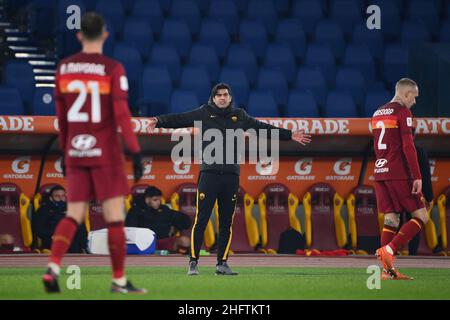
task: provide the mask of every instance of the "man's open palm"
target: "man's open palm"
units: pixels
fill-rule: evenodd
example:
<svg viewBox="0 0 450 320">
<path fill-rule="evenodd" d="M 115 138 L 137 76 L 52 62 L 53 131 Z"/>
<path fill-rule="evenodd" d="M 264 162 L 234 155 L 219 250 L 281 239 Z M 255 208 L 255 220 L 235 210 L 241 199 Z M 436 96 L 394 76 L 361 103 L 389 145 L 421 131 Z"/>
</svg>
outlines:
<svg viewBox="0 0 450 320">
<path fill-rule="evenodd" d="M 303 130 L 297 130 L 292 132 L 292 140 L 296 141 L 301 144 L 304 145 L 305 145 L 311 142 L 311 135 L 305 134 Z"/>
</svg>

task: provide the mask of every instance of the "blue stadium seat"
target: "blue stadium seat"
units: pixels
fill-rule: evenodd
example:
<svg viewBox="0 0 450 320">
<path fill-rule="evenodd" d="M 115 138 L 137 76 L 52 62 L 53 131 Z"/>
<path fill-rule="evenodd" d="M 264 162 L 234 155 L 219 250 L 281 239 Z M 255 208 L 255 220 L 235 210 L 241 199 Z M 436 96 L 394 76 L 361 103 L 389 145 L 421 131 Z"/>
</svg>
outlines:
<svg viewBox="0 0 450 320">
<path fill-rule="evenodd" d="M 307 49 L 305 61 L 305 66 L 312 67 L 316 67 L 320 69 L 326 80 L 328 85 L 333 85 L 335 78 L 335 73 L 336 69 L 335 60 L 332 52 L 330 48 L 322 45 L 310 44 Z"/>
<path fill-rule="evenodd" d="M 181 58 L 183 59 L 187 58 L 191 48 L 192 42 L 192 38 L 186 23 L 180 20 L 170 19 L 166 19 L 164 22 L 161 33 L 161 43 L 175 46 Z"/>
<path fill-rule="evenodd" d="M 439 22 L 440 21 L 437 8 L 433 1 L 413 0 L 410 4 L 408 16 L 410 20 L 419 20 L 423 22 L 427 27 L 427 28 L 433 35 L 437 35 L 438 32 Z"/>
<path fill-rule="evenodd" d="M 354 101 L 358 105 L 363 105 L 366 89 L 366 84 L 363 76 L 360 70 L 352 68 L 346 67 L 340 67 L 337 72 L 336 77 L 336 89 L 342 92 L 346 92 L 350 93 Z"/>
<path fill-rule="evenodd" d="M 179 88 L 187 90 L 191 90 L 195 92 L 199 101 L 206 104 L 210 95 L 211 87 L 211 82 L 205 67 L 201 66 L 187 66 L 182 69 L 182 72 L 180 78 L 180 83 Z"/>
<path fill-rule="evenodd" d="M 249 114 L 254 117 L 278 117 L 280 116 L 278 108 L 275 100 L 270 92 L 254 90 L 250 92 L 247 110 Z"/>
<path fill-rule="evenodd" d="M 441 26 L 439 37 L 440 42 L 450 42 L 450 20 L 447 20 L 443 22 Z M 449 7 L 450 9 L 450 4 Z"/>
<path fill-rule="evenodd" d="M 258 90 L 271 92 L 277 104 L 284 106 L 287 104 L 288 92 L 289 92 L 288 85 L 287 81 L 283 74 L 280 70 L 271 68 L 260 68 L 257 81 L 257 88 Z"/>
<path fill-rule="evenodd" d="M 171 79 L 174 84 L 178 82 L 181 71 L 181 61 L 177 51 L 174 47 L 166 45 L 155 44 L 151 51 L 149 62 L 154 65 L 161 65 L 166 67 L 169 73 Z"/>
<path fill-rule="evenodd" d="M 383 55 L 384 49 L 384 42 L 383 35 L 381 30 L 369 30 L 364 22 L 363 24 L 359 24 L 354 27 L 352 39 L 352 43 L 354 44 L 367 46 L 372 54 L 374 58 L 381 59 Z"/>
<path fill-rule="evenodd" d="M 56 109 L 55 102 L 53 97 L 53 93 L 54 89 L 50 88 L 43 87 L 41 88 L 36 88 L 34 94 L 32 107 L 34 115 L 56 115 Z"/>
<path fill-rule="evenodd" d="M 244 70 L 248 80 L 249 80 L 250 85 L 255 85 L 256 81 L 258 67 L 256 58 L 252 51 L 251 51 L 249 47 L 242 45 L 231 45 L 227 56 L 226 65 L 230 67 L 234 67 L 241 68 Z"/>
<path fill-rule="evenodd" d="M 367 117 L 372 117 L 373 113 L 381 106 L 387 103 L 392 99 L 392 95 L 386 90 L 372 90 L 367 92 L 365 99 L 364 108 L 364 116 Z"/>
<path fill-rule="evenodd" d="M 383 68 L 384 72 L 384 80 L 391 84 L 406 76 L 407 76 L 408 48 L 403 45 L 393 44 L 387 46 L 385 50 L 384 59 L 384 64 Z"/>
<path fill-rule="evenodd" d="M 344 33 L 346 37 L 350 36 L 353 30 L 354 25 L 362 22 L 362 9 L 356 0 L 336 0 L 331 2 L 331 17 L 338 22 Z"/>
<path fill-rule="evenodd" d="M 304 29 L 305 33 L 309 36 L 314 32 L 316 24 L 319 20 L 323 19 L 324 15 L 323 8 L 320 2 L 313 0 L 299 0 L 294 3 L 293 12 L 293 16 L 300 19 Z"/>
<path fill-rule="evenodd" d="M 207 13 L 208 9 L 210 5 L 210 1 L 212 0 L 195 0 L 199 8 L 202 15 L 205 16 Z"/>
<path fill-rule="evenodd" d="M 128 16 L 131 12 L 136 1 L 137 0 L 121 0 L 122 4 L 123 7 L 126 15 Z M 89 2 L 94 2 L 94 3 L 98 0 L 89 0 Z M 93 6 L 93 10 L 95 7 L 96 6 Z M 92 5 L 90 4 L 89 4 L 90 6 Z"/>
<path fill-rule="evenodd" d="M 289 46 L 281 44 L 269 44 L 267 47 L 264 62 L 264 66 L 269 67 L 276 68 L 280 69 L 290 84 L 294 82 L 297 73 L 296 66 L 296 61 L 293 53 Z"/>
<path fill-rule="evenodd" d="M 303 117 L 316 118 L 320 116 L 319 109 L 315 99 L 311 91 L 307 90 L 294 90 L 290 92 L 285 116 L 290 117 Z"/>
<path fill-rule="evenodd" d="M 199 7 L 196 1 L 192 0 L 173 0 L 172 5 L 170 11 L 170 15 L 172 18 L 179 19 L 183 20 L 187 25 L 191 34 L 197 35 L 200 29 L 201 16 Z"/>
<path fill-rule="evenodd" d="M 392 39 L 396 39 L 399 35 L 401 26 L 401 17 L 400 12 L 401 8 L 394 1 L 390 0 L 374 0 L 369 4 L 377 5 L 380 7 L 381 15 L 381 32 Z"/>
<path fill-rule="evenodd" d="M 157 0 L 137 0 L 133 8 L 132 13 L 132 17 L 142 18 L 146 20 L 150 25 L 153 32 L 157 34 L 160 34 L 164 18 L 163 11 L 160 4 Z"/>
<path fill-rule="evenodd" d="M 207 69 L 209 77 L 212 82 L 216 82 L 218 78 L 219 73 L 220 69 L 220 64 L 219 59 L 215 50 L 211 45 L 199 44 L 194 44 L 191 49 L 188 64 L 195 66 L 203 66 Z"/>
<path fill-rule="evenodd" d="M 239 30 L 240 40 L 241 43 L 249 45 L 252 49 L 258 59 L 262 59 L 265 53 L 266 48 L 268 40 L 267 32 L 263 24 L 260 22 L 246 19 L 246 20 L 241 21 Z"/>
<path fill-rule="evenodd" d="M 57 39 L 58 53 L 62 56 L 68 56 L 76 53 L 81 50 L 81 46 L 79 42 L 76 37 L 76 32 L 79 30 L 70 30 L 66 27 L 66 23 L 67 15 L 66 11 L 69 6 L 74 5 L 80 7 L 81 12 L 86 12 L 86 6 L 83 0 L 60 0 L 57 5 L 56 18 Z M 114 40 L 108 40 L 108 42 L 112 42 Z M 53 10 L 47 13 L 53 13 Z M 36 26 L 39 28 L 39 25 Z"/>
<path fill-rule="evenodd" d="M 134 107 L 137 103 L 139 93 L 140 81 L 142 77 L 142 72 L 143 66 L 142 59 L 138 50 L 134 46 L 124 42 L 115 44 L 114 50 L 113 57 L 122 63 L 126 71 L 126 73 L 129 83 L 129 102 L 130 106 Z"/>
<path fill-rule="evenodd" d="M 404 21 L 402 25 L 401 34 L 401 40 L 402 44 L 409 45 L 413 45 L 411 44 L 430 42 L 431 38 L 430 34 L 426 26 L 423 22 L 419 21 Z"/>
<path fill-rule="evenodd" d="M 351 44 L 346 47 L 343 61 L 343 65 L 349 67 L 353 67 L 359 69 L 362 73 L 367 83 L 367 84 L 371 84 L 376 78 L 374 61 L 370 51 L 366 46 L 362 45 L 355 45 Z"/>
<path fill-rule="evenodd" d="M 232 35 L 237 33 L 239 29 L 239 16 L 237 7 L 233 1 L 225 0 L 212 0 L 209 7 L 208 13 L 208 17 L 217 21 L 222 21 L 230 34 Z"/>
<path fill-rule="evenodd" d="M 8 60 L 4 66 L 4 70 L 3 81 L 5 85 L 10 87 L 14 87 L 18 89 L 26 107 L 30 106 L 33 98 L 33 94 L 35 89 L 35 82 L 33 70 L 32 66 L 28 62 L 24 61 L 12 60 Z"/>
<path fill-rule="evenodd" d="M 114 49 L 113 58 L 121 62 L 125 68 L 127 76 L 129 80 L 137 80 L 141 78 L 142 67 L 143 67 L 142 59 L 139 52 L 134 45 L 129 44 L 124 42 L 120 42 L 115 45 Z"/>
<path fill-rule="evenodd" d="M 349 118 L 358 117 L 358 113 L 354 102 L 352 97 L 349 93 L 337 91 L 331 91 L 328 95 L 327 100 L 324 111 L 324 116 L 331 118 Z"/>
<path fill-rule="evenodd" d="M 279 16 L 283 16 L 289 14 L 290 5 L 290 1 L 288 0 L 276 0 L 278 1 L 273 1 L 274 3 L 275 9 L 278 15 Z"/>
<path fill-rule="evenodd" d="M 195 92 L 190 90 L 176 89 L 172 93 L 168 110 L 169 113 L 175 113 L 186 112 L 191 111 L 200 106 L 204 102 L 200 103 Z"/>
<path fill-rule="evenodd" d="M 335 57 L 336 58 L 341 59 L 344 53 L 345 45 L 344 35 L 340 26 L 336 21 L 332 20 L 322 20 L 317 23 L 314 34 L 314 43 L 321 45 L 328 45 L 331 49 Z"/>
<path fill-rule="evenodd" d="M 233 100 L 235 106 L 247 106 L 248 98 L 250 89 L 249 88 L 249 83 L 245 73 L 241 68 L 237 68 L 224 66 L 221 71 L 219 77 L 219 81 L 226 83 L 230 85 L 232 90 Z"/>
<path fill-rule="evenodd" d="M 38 38 L 49 37 L 53 36 L 54 34 L 57 23 L 57 17 L 55 13 L 56 9 L 56 3 L 52 0 L 43 0 L 41 1 L 32 1 L 29 5 L 30 7 L 28 19 L 28 25 L 30 29 Z M 24 5 L 20 3 L 19 8 Z"/>
<path fill-rule="evenodd" d="M 296 83 L 294 88 L 301 90 L 306 90 L 310 91 L 313 95 L 317 103 L 323 106 L 328 92 L 326 81 L 320 69 L 316 68 L 305 67 L 301 67 L 298 71 Z"/>
<path fill-rule="evenodd" d="M 221 59 L 225 58 L 228 48 L 230 44 L 230 36 L 224 23 L 220 21 L 216 21 L 209 19 L 204 19 L 202 22 L 200 34 L 199 38 L 201 43 L 211 45 L 214 47 L 218 55 Z"/>
<path fill-rule="evenodd" d="M 142 83 L 142 98 L 141 102 L 148 105 L 155 105 L 162 109 L 166 109 L 170 100 L 171 95 L 172 91 L 172 85 L 168 70 L 165 66 L 146 65 L 143 72 Z"/>
<path fill-rule="evenodd" d="M 155 0 L 158 1 L 163 12 L 167 15 L 168 15 L 170 8 L 172 0 Z M 147 1 L 149 0 L 144 0 Z"/>
<path fill-rule="evenodd" d="M 292 50 L 294 54 L 297 59 L 303 59 L 305 55 L 306 49 L 306 39 L 304 31 L 302 26 L 297 19 L 286 19 L 280 21 L 277 27 L 275 38 L 276 43 L 282 43 L 288 45 Z"/>
<path fill-rule="evenodd" d="M 96 8 L 96 12 L 101 14 L 113 24 L 116 36 L 120 34 L 123 29 L 123 27 L 125 16 L 124 8 L 123 8 L 121 0 L 98 0 Z"/>
<path fill-rule="evenodd" d="M 19 91 L 15 88 L 0 87 L 1 115 L 24 115 L 25 113 L 24 107 L 22 101 Z"/>
<path fill-rule="evenodd" d="M 128 18 L 125 23 L 124 28 L 123 34 L 123 38 L 125 42 L 135 46 L 143 58 L 146 59 L 149 57 L 151 47 L 154 41 L 152 31 L 150 25 L 145 21 L 140 19 L 132 18 Z"/>
<path fill-rule="evenodd" d="M 272 0 L 250 0 L 248 7 L 247 16 L 249 19 L 256 20 L 262 22 L 269 34 L 274 35 L 277 22 L 277 13 L 274 4 Z"/>
<path fill-rule="evenodd" d="M 248 6 L 249 0 L 233 0 L 238 10 L 239 14 L 243 16 L 244 15 L 247 13 Z"/>
</svg>

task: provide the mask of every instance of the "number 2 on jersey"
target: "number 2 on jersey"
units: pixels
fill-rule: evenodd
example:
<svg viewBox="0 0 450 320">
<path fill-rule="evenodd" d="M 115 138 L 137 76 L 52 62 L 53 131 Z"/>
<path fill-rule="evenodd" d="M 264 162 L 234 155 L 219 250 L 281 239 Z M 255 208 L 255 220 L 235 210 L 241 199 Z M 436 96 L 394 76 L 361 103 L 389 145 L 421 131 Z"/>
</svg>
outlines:
<svg viewBox="0 0 450 320">
<path fill-rule="evenodd" d="M 379 128 L 381 128 L 381 131 L 378 142 L 378 148 L 379 150 L 383 150 L 387 149 L 387 145 L 384 143 L 382 143 L 383 137 L 384 139 L 385 131 L 385 126 L 383 121 L 379 121 L 376 123 L 376 127 Z"/>
<path fill-rule="evenodd" d="M 68 112 L 68 122 L 89 122 L 89 117 L 88 113 L 80 111 L 84 104 L 86 100 L 88 91 L 84 82 L 79 80 L 72 80 L 68 85 L 68 90 L 72 92 L 76 91 L 80 92 L 73 104 L 70 108 Z M 97 81 L 88 81 L 86 86 L 90 89 L 91 95 L 91 119 L 93 123 L 99 123 L 101 120 L 99 84 Z"/>
</svg>

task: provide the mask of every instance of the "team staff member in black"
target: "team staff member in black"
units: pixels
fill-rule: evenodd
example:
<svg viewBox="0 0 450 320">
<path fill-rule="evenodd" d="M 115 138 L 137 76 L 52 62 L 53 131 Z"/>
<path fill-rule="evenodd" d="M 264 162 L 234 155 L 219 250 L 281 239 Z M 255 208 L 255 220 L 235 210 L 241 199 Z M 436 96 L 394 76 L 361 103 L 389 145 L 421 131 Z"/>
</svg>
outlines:
<svg viewBox="0 0 450 320">
<path fill-rule="evenodd" d="M 218 202 L 219 220 L 218 250 L 216 274 L 223 275 L 236 275 L 226 263 L 231 241 L 232 224 L 239 185 L 240 168 L 235 155 L 233 164 L 209 164 L 202 162 L 198 181 L 197 198 L 197 210 L 191 237 L 190 261 L 188 275 L 195 275 L 199 274 L 197 264 L 205 229 L 211 214 L 216 198 Z M 278 130 L 280 140 L 294 140 L 304 145 L 310 142 L 310 136 L 300 131 L 291 132 L 290 130 L 281 129 L 259 121 L 249 115 L 242 109 L 234 107 L 231 89 L 227 84 L 220 83 L 213 87 L 208 103 L 192 111 L 178 114 L 161 115 L 152 119 L 151 128 L 157 127 L 166 128 L 175 128 L 194 127 L 194 121 L 202 121 L 202 130 L 213 129 L 220 129 L 225 136 L 225 129 L 240 129 L 244 130 L 254 129 L 258 132 L 259 128 L 268 130 L 268 137 L 272 129 Z M 202 141 L 202 151 L 210 142 Z"/>
</svg>

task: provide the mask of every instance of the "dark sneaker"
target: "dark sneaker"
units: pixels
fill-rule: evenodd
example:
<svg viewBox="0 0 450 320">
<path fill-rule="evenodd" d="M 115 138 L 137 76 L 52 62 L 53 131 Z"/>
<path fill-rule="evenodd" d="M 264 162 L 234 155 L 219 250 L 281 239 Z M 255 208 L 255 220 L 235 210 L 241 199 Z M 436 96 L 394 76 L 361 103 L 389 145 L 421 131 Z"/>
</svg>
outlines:
<svg viewBox="0 0 450 320">
<path fill-rule="evenodd" d="M 223 263 L 218 265 L 216 265 L 216 270 L 215 274 L 218 275 L 238 275 L 238 273 L 237 272 L 233 272 L 226 262 Z"/>
<path fill-rule="evenodd" d="M 111 291 L 112 293 L 135 294 L 143 294 L 147 293 L 147 290 L 143 288 L 135 288 L 130 281 L 127 281 L 126 285 L 124 286 L 120 286 L 117 284 L 113 282 L 112 285 Z"/>
<path fill-rule="evenodd" d="M 196 261 L 190 261 L 189 264 L 189 269 L 187 275 L 191 276 L 195 275 L 199 275 L 198 266 L 198 262 Z"/>
<path fill-rule="evenodd" d="M 43 280 L 44 288 L 47 293 L 60 293 L 60 290 L 58 282 L 58 276 L 53 271 L 51 268 L 48 268 L 42 279 Z"/>
</svg>

